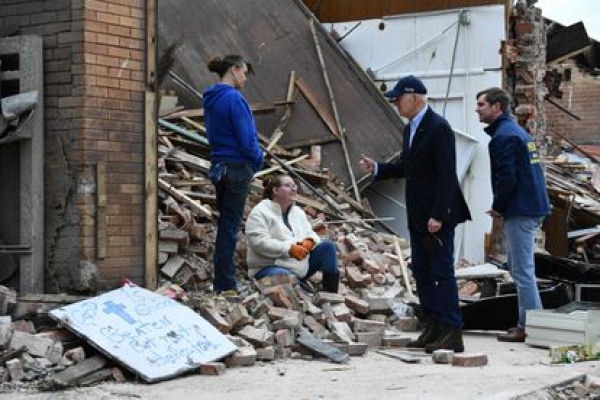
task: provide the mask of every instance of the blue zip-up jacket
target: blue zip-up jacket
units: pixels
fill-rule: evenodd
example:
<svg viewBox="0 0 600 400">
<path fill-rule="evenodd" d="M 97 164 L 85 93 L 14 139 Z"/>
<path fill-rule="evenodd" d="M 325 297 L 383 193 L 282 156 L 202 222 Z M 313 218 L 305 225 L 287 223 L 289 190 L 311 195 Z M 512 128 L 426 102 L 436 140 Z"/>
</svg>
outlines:
<svg viewBox="0 0 600 400">
<path fill-rule="evenodd" d="M 230 85 L 219 83 L 206 89 L 203 94 L 205 124 L 211 149 L 211 162 L 215 164 L 221 162 L 248 162 L 252 165 L 255 172 L 261 169 L 264 161 L 263 154 L 259 146 L 258 136 L 253 115 L 247 102 L 241 93 Z"/>
<path fill-rule="evenodd" d="M 488 146 L 491 163 L 493 202 L 492 209 L 500 213 L 506 218 L 519 216 L 526 217 L 542 217 L 550 214 L 550 206 L 544 177 L 540 162 L 540 157 L 536 145 L 526 131 L 515 122 L 509 114 L 505 113 L 483 130 L 492 137 Z"/>
</svg>

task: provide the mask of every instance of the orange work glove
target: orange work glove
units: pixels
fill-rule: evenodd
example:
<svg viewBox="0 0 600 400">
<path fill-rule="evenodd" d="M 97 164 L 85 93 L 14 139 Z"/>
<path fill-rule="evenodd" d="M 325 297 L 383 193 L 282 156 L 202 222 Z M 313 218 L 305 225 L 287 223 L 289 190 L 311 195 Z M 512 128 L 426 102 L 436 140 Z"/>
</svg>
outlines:
<svg viewBox="0 0 600 400">
<path fill-rule="evenodd" d="M 289 254 L 294 258 L 299 261 L 304 259 L 309 253 L 309 251 L 301 245 L 297 244 L 292 244 L 292 245 L 289 250 Z"/>
<path fill-rule="evenodd" d="M 305 238 L 305 240 L 304 238 L 300 244 L 301 244 L 304 248 L 310 252 L 313 248 L 314 248 L 315 244 L 314 240 L 311 238 Z"/>
</svg>

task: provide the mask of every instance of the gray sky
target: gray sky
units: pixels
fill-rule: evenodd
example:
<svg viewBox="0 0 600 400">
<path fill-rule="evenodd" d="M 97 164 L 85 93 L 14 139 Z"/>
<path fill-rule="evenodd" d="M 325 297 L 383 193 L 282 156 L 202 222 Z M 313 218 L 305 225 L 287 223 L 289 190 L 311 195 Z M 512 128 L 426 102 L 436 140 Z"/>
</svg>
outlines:
<svg viewBox="0 0 600 400">
<path fill-rule="evenodd" d="M 595 40 L 600 41 L 600 0 L 538 0 L 535 6 L 542 9 L 542 15 L 567 26 L 583 20 L 588 35 Z"/>
</svg>

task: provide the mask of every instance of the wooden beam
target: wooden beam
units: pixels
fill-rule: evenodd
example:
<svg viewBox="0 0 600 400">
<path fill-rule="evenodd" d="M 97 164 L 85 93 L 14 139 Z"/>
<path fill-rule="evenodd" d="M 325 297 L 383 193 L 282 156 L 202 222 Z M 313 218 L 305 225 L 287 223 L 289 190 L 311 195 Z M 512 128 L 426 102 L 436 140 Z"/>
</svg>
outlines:
<svg viewBox="0 0 600 400">
<path fill-rule="evenodd" d="M 206 135 L 207 132 L 205 127 L 202 125 L 194 121 L 187 117 L 184 116 L 180 118 L 190 125 L 195 129 L 201 132 Z"/>
<path fill-rule="evenodd" d="M 96 230 L 96 241 L 95 245 L 96 249 L 96 258 L 101 259 L 106 258 L 107 248 L 106 213 L 107 204 L 106 183 L 106 165 L 102 162 L 98 162 L 96 165 Z"/>
<path fill-rule="evenodd" d="M 295 91 L 296 74 L 295 70 L 290 72 L 290 77 L 288 85 L 288 89 L 286 95 L 286 101 L 293 102 L 295 97 L 296 92 Z M 287 124 L 291 116 L 292 107 L 290 106 L 294 103 L 290 103 L 287 107 L 276 129 L 283 130 Z"/>
<path fill-rule="evenodd" d="M 328 136 L 326 137 L 310 139 L 301 139 L 283 144 L 281 146 L 286 149 L 292 149 L 300 147 L 305 147 L 309 146 L 316 145 L 326 144 L 339 141 L 335 138 Z"/>
<path fill-rule="evenodd" d="M 410 297 L 414 297 L 408 274 L 408 270 L 400 245 L 399 239 L 396 237 L 394 237 L 394 248 L 399 260 L 405 285 Z"/>
<path fill-rule="evenodd" d="M 326 186 L 327 183 L 330 179 L 329 175 L 325 173 L 320 173 L 315 171 L 311 171 L 303 169 L 300 169 L 292 167 L 291 169 L 296 174 L 300 176 L 307 182 L 314 186 L 322 187 Z"/>
<path fill-rule="evenodd" d="M 322 212 L 326 209 L 328 205 L 317 201 L 312 199 L 312 198 L 298 194 L 295 197 L 295 199 L 296 203 L 300 204 L 300 205 L 312 207 L 318 211 Z"/>
<path fill-rule="evenodd" d="M 333 118 L 326 109 L 326 108 L 319 100 L 309 87 L 308 85 L 302 78 L 298 77 L 295 83 L 300 90 L 303 95 L 316 112 L 317 114 L 325 124 L 328 128 L 331 133 L 340 141 L 339 133 L 337 127 Z"/>
<path fill-rule="evenodd" d="M 550 131 L 554 134 L 558 136 L 562 139 L 566 141 L 578 151 L 585 156 L 591 161 L 595 164 L 599 164 L 600 163 L 596 158 L 596 157 L 592 155 L 573 142 L 565 136 L 560 133 L 554 129 L 551 128 Z"/>
<path fill-rule="evenodd" d="M 179 190 L 175 188 L 167 182 L 161 179 L 158 179 L 159 188 L 167 192 L 173 196 L 173 197 L 189 206 L 192 211 L 197 214 L 205 217 L 212 220 L 212 211 L 208 208 L 203 206 L 198 202 L 192 199 L 188 196 L 183 193 Z"/>
<path fill-rule="evenodd" d="M 348 171 L 354 191 L 355 198 L 359 203 L 361 200 L 360 193 L 349 156 L 344 129 L 341 123 L 335 98 L 333 89 L 330 83 L 324 58 L 316 31 L 315 24 L 315 16 L 310 16 L 310 26 L 318 55 L 322 70 L 323 77 L 328 91 L 331 104 L 333 111 L 337 129 L 341 143 Z"/>
<path fill-rule="evenodd" d="M 155 290 L 158 286 L 157 264 L 158 260 L 158 196 L 157 181 L 158 177 L 157 164 L 158 159 L 157 150 L 157 144 L 158 128 L 157 124 L 158 112 L 158 98 L 156 93 L 157 43 L 157 33 L 158 15 L 157 0 L 147 0 L 146 5 L 146 75 L 145 105 L 144 170 L 144 202 L 145 206 L 144 221 L 144 281 L 146 289 Z"/>
<path fill-rule="evenodd" d="M 253 114 L 269 114 L 274 112 L 279 107 L 283 106 L 287 106 L 293 103 L 293 101 L 284 100 L 284 101 L 267 102 L 259 103 L 254 103 L 249 105 L 251 110 Z M 194 118 L 204 118 L 204 108 L 197 108 L 195 109 L 190 109 L 172 113 L 163 118 L 167 120 L 178 119 L 183 117 Z"/>
<path fill-rule="evenodd" d="M 265 169 L 262 170 L 258 172 L 254 175 L 254 179 L 282 169 L 283 167 L 279 164 L 272 167 Z M 306 154 L 291 160 L 287 161 L 284 162 L 285 165 L 289 166 L 308 158 L 309 156 Z"/>
<path fill-rule="evenodd" d="M 281 129 L 277 128 L 276 128 L 272 135 L 266 148 L 267 148 L 268 151 L 271 151 L 276 144 L 283 135 L 283 131 Z"/>
</svg>

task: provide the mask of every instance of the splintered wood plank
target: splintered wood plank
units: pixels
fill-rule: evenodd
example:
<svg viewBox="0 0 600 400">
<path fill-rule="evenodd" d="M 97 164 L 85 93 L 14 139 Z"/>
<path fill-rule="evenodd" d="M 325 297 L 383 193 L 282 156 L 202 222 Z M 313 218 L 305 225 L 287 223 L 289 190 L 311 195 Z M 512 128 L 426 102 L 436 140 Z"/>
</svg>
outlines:
<svg viewBox="0 0 600 400">
<path fill-rule="evenodd" d="M 255 174 L 254 177 L 257 178 L 282 169 L 282 166 L 278 165 L 274 165 L 276 166 L 270 167 L 268 168 L 260 171 Z M 309 157 L 308 153 L 294 159 L 287 161 L 284 162 L 285 165 L 290 166 L 303 160 L 308 158 Z"/>
<path fill-rule="evenodd" d="M 173 196 L 173 197 L 189 206 L 192 211 L 200 215 L 210 219 L 212 218 L 212 212 L 209 208 L 204 206 L 197 201 L 192 199 L 165 181 L 159 178 L 158 180 L 159 188 L 167 192 Z"/>
<path fill-rule="evenodd" d="M 335 194 L 339 199 L 344 201 L 350 204 L 359 212 L 363 215 L 366 215 L 374 218 L 374 214 L 370 211 L 364 208 L 361 203 L 360 203 L 354 199 L 347 193 L 337 185 L 329 180 L 328 179 L 327 185 L 327 189 Z"/>
<path fill-rule="evenodd" d="M 276 144 L 283 135 L 283 131 L 279 128 L 276 128 L 272 135 L 271 136 L 269 143 L 266 148 L 267 151 L 271 151 Z"/>
<path fill-rule="evenodd" d="M 408 271 L 406 263 L 404 259 L 403 253 L 401 249 L 399 240 L 396 236 L 394 239 L 394 248 L 399 260 L 402 272 L 403 280 L 409 295 L 411 298 L 414 297 L 408 274 Z"/>
<path fill-rule="evenodd" d="M 99 162 L 96 166 L 96 257 L 99 259 L 105 259 L 107 252 L 107 242 L 106 219 L 107 198 L 106 187 L 106 167 L 105 163 Z"/>
<path fill-rule="evenodd" d="M 262 102 L 264 103 L 256 103 L 250 104 L 250 108 L 253 114 L 267 114 L 275 112 L 276 108 L 281 106 L 285 106 L 293 102 L 285 100 L 287 101 L 277 101 L 270 103 Z M 171 120 L 176 119 L 181 119 L 182 117 L 193 118 L 204 118 L 204 108 L 198 108 L 196 109 L 190 109 L 172 113 L 166 116 L 165 119 Z"/>
<path fill-rule="evenodd" d="M 320 173 L 312 171 L 309 171 L 292 167 L 292 170 L 313 186 L 322 187 L 326 185 L 330 178 L 327 174 Z"/>
<path fill-rule="evenodd" d="M 295 196 L 295 200 L 299 205 L 312 207 L 313 208 L 321 212 L 323 212 L 327 207 L 327 205 L 323 203 L 317 201 L 305 196 L 298 194 Z"/>
<path fill-rule="evenodd" d="M 204 159 L 182 151 L 175 149 L 171 149 L 168 153 L 168 157 L 184 162 L 186 165 L 190 166 L 194 169 L 204 172 L 209 171 L 211 165 L 210 161 Z M 159 151 L 163 151 L 159 147 Z"/>
</svg>

